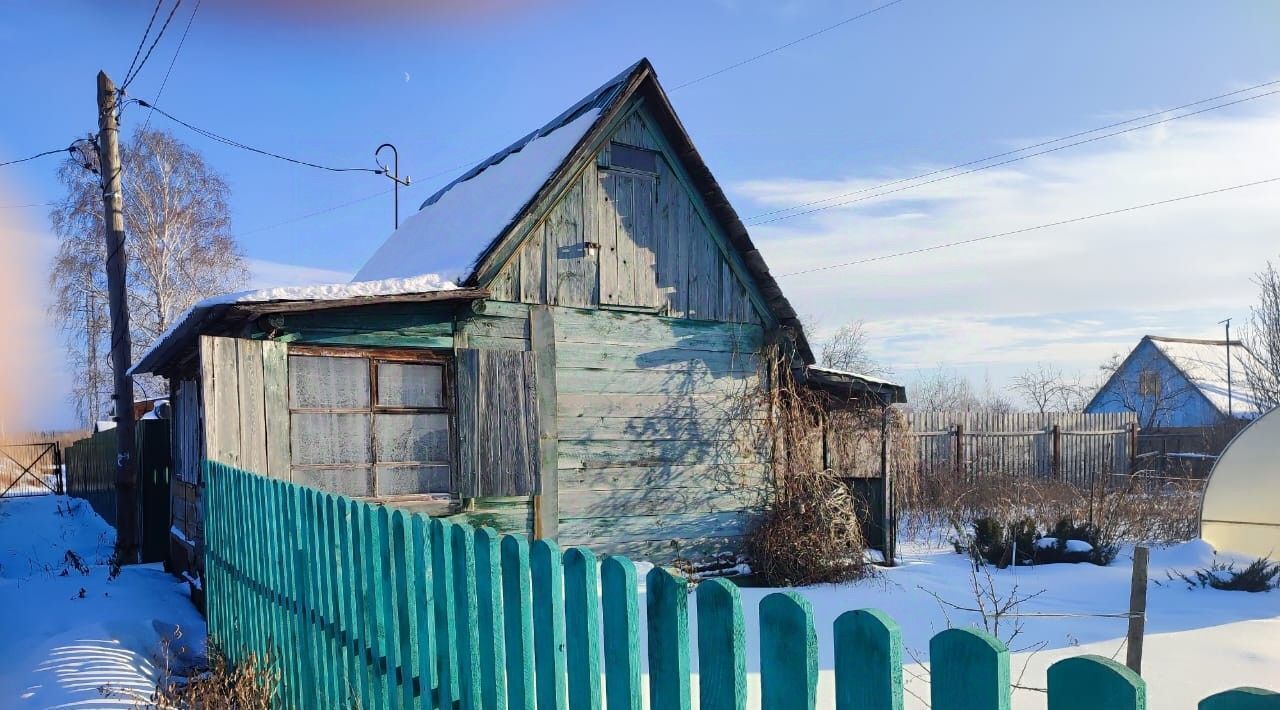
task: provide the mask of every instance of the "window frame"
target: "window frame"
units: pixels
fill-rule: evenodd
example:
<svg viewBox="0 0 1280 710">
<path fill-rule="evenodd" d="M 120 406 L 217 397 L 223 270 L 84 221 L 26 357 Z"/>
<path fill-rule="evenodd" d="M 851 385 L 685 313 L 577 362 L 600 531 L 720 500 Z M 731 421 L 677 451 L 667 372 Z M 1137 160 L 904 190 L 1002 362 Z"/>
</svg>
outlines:
<svg viewBox="0 0 1280 710">
<path fill-rule="evenodd" d="M 448 494 L 453 495 L 457 488 L 458 452 L 453 352 L 426 349 L 359 347 L 336 347 L 316 345 L 296 345 L 290 344 L 287 356 L 333 357 L 365 360 L 369 389 L 369 404 L 364 407 L 293 407 L 292 385 L 287 393 L 289 419 L 296 413 L 335 414 L 366 414 L 370 416 L 369 429 L 369 446 L 370 460 L 364 464 L 370 470 L 371 498 L 379 498 L 378 467 L 428 462 L 379 461 L 376 419 L 377 414 L 445 414 L 448 425 L 449 453 L 447 463 L 449 470 Z M 383 362 L 405 364 L 432 365 L 441 367 L 441 406 L 417 407 L 383 405 L 378 403 L 378 365 Z M 291 450 L 290 469 L 330 470 L 337 468 L 359 468 L 359 465 L 321 464 L 296 464 Z M 438 495 L 440 491 L 423 491 L 412 494 L 393 494 L 398 495 Z"/>
</svg>

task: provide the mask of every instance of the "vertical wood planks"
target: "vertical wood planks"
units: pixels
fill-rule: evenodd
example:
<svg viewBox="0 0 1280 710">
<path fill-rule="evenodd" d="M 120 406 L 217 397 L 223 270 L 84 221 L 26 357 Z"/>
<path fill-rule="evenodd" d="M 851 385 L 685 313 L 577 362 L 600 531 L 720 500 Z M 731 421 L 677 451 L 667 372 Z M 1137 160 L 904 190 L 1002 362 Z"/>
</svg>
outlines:
<svg viewBox="0 0 1280 710">
<path fill-rule="evenodd" d="M 536 401 L 539 467 L 536 485 L 534 535 L 536 539 L 557 537 L 559 513 L 558 470 L 558 450 L 556 349 L 554 317 L 550 309 L 544 306 L 536 306 L 530 309 L 530 334 L 534 363 L 534 390 L 532 394 Z"/>
<path fill-rule="evenodd" d="M 459 697 L 458 682 L 458 662 L 455 649 L 457 634 L 455 612 L 451 535 L 452 523 L 434 518 L 431 522 L 431 535 L 435 601 L 435 619 L 437 663 L 437 677 L 439 681 L 439 704 L 441 708 L 451 708 Z"/>
<path fill-rule="evenodd" d="M 1218 693 L 1202 700 L 1198 706 L 1198 710 L 1280 710 L 1280 694 L 1265 689 L 1249 687 L 1242 687 Z"/>
<path fill-rule="evenodd" d="M 901 633 L 898 625 L 884 613 L 873 609 L 863 609 L 843 613 L 834 623 L 836 710 L 902 710 L 903 706 Z"/>
<path fill-rule="evenodd" d="M 650 701 L 653 707 L 677 710 L 689 710 L 691 703 L 690 691 L 687 598 L 687 581 L 658 566 L 648 573 L 646 580 Z"/>
<path fill-rule="evenodd" d="M 1010 683 L 1008 651 L 1000 641 L 986 633 L 970 629 L 953 628 L 942 631 L 932 638 L 930 644 L 931 710 L 1010 710 Z"/>
<path fill-rule="evenodd" d="M 637 595 L 637 577 L 634 565 L 628 558 L 621 556 L 609 556 L 601 564 L 600 574 L 602 583 L 605 685 L 608 710 L 642 710 L 642 697 L 639 640 L 639 619 Z"/>
<path fill-rule="evenodd" d="M 456 636 L 453 640 L 457 654 L 459 699 L 464 710 L 473 710 L 480 707 L 481 685 L 478 626 L 475 622 L 478 615 L 478 605 L 476 595 L 476 584 L 474 538 L 471 528 L 464 525 L 451 525 L 449 542 L 452 546 Z"/>
<path fill-rule="evenodd" d="M 393 595 L 395 614 L 395 636 L 398 649 L 396 679 L 399 691 L 399 702 L 402 708 L 413 708 L 415 693 L 415 651 L 413 634 L 415 630 L 417 607 L 415 603 L 414 587 L 417 581 L 413 576 L 413 559 L 416 552 L 412 547 L 412 537 L 407 514 L 399 509 L 391 512 L 391 580 L 394 591 Z"/>
<path fill-rule="evenodd" d="M 768 595 L 760 602 L 760 652 L 762 706 L 763 710 L 813 710 L 816 706 L 817 662 L 817 642 L 810 602 L 795 592 L 777 592 Z"/>
<path fill-rule="evenodd" d="M 371 626 L 367 612 L 371 605 L 366 593 L 365 571 L 368 567 L 367 556 L 367 532 L 364 509 L 368 507 L 364 502 L 351 501 L 348 510 L 348 520 L 351 567 L 348 581 L 350 605 L 354 627 L 354 650 L 358 656 L 359 704 L 361 708 L 374 708 L 376 692 L 374 668 L 376 657 L 372 651 L 371 636 Z"/>
<path fill-rule="evenodd" d="M 1091 655 L 1061 660 L 1050 666 L 1047 672 L 1048 710 L 1146 710 L 1146 687 L 1141 677 L 1124 666 L 1105 657 Z"/>
<path fill-rule="evenodd" d="M 479 639 L 480 677 L 482 693 L 480 706 L 485 710 L 504 710 L 507 705 L 505 674 L 504 613 L 503 606 L 500 538 L 492 528 L 481 527 L 474 530 L 475 570 L 475 584 L 478 614 L 476 618 Z"/>
<path fill-rule="evenodd" d="M 262 342 L 256 340 L 234 339 L 236 358 L 238 392 L 240 467 L 246 470 L 264 475 L 268 474 L 264 379 L 262 356 Z"/>
<path fill-rule="evenodd" d="M 701 710 L 746 710 L 746 671 L 744 622 L 739 591 L 736 585 L 724 579 L 711 579 L 700 583 L 696 590 L 699 672 L 699 694 Z"/>
<path fill-rule="evenodd" d="M 536 705 L 533 642 L 534 638 L 531 593 L 531 577 L 528 542 L 522 537 L 505 535 L 501 542 L 505 642 L 508 703 L 509 710 L 534 710 Z"/>
<path fill-rule="evenodd" d="M 599 589 L 596 557 L 589 549 L 574 547 L 563 554 L 566 640 L 567 646 L 566 655 L 568 679 L 568 703 L 571 710 L 601 710 L 600 665 L 600 628 Z"/>
<path fill-rule="evenodd" d="M 410 517 L 410 530 L 414 552 L 413 563 L 415 622 L 417 673 L 422 708 L 438 708 L 439 699 L 438 678 L 436 662 L 437 656 L 435 646 L 436 640 L 434 584 L 434 575 L 431 550 L 432 546 L 429 520 L 421 514 L 415 514 Z"/>
<path fill-rule="evenodd" d="M 291 445 L 288 394 L 287 343 L 275 341 L 261 341 L 266 448 L 266 471 L 271 477 L 291 481 Z"/>
<path fill-rule="evenodd" d="M 566 708 L 566 679 L 564 597 L 561 553 L 557 544 L 550 540 L 537 540 L 530 547 L 530 558 L 532 585 L 534 658 L 538 710 L 562 710 Z"/>
</svg>

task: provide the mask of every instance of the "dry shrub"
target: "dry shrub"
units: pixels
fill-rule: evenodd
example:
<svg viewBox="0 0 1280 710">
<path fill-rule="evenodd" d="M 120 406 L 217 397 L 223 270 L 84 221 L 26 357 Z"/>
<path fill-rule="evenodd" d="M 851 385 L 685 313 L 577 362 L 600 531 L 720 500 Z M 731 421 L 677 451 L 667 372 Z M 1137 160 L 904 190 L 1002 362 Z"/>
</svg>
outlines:
<svg viewBox="0 0 1280 710">
<path fill-rule="evenodd" d="M 187 677 L 168 677 L 160 683 L 146 707 L 156 707 L 165 710 L 269 710 L 278 685 L 278 674 L 269 661 L 250 654 L 243 663 L 233 665 L 219 649 L 211 647 L 208 653 L 208 667 Z"/>
</svg>

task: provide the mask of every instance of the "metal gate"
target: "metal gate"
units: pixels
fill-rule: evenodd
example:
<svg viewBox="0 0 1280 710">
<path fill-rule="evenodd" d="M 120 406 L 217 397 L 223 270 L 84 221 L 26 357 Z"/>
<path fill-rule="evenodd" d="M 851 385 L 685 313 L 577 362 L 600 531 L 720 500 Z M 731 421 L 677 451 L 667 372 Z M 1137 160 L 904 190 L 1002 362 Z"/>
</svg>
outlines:
<svg viewBox="0 0 1280 710">
<path fill-rule="evenodd" d="M 42 443 L 0 444 L 0 498 L 53 494 L 62 494 L 64 490 L 64 473 L 60 448 L 56 442 Z"/>
</svg>

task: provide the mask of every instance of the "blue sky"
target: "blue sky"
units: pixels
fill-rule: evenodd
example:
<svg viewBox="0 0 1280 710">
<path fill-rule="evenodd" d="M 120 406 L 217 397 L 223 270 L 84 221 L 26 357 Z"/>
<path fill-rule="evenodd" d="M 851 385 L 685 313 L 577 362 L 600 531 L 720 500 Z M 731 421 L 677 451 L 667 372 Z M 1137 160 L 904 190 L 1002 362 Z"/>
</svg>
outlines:
<svg viewBox="0 0 1280 710">
<path fill-rule="evenodd" d="M 672 101 L 706 160 L 743 216 L 791 206 L 1280 77 L 1280 5 L 1270 2 L 904 2 L 724 74 L 671 92 Z M 306 159 L 340 165 L 370 165 L 374 146 L 394 141 L 415 186 L 401 194 L 405 212 L 453 175 L 448 169 L 485 156 L 541 123 L 640 57 L 649 56 L 668 89 L 877 5 L 863 1 L 597 3 L 579 2 L 482 2 L 477 9 L 407 10 L 423 4 L 383 0 L 357 11 L 335 4 L 300 15 L 293 0 L 270 3 L 203 3 L 158 104 L 177 116 L 245 142 Z M 1149 330 L 1203 336 L 1221 317 L 1245 315 L 1250 298 L 1247 276 L 1280 254 L 1279 188 L 1273 185 L 1014 239 L 781 281 L 795 304 L 828 331 L 849 318 L 868 320 L 877 353 L 904 379 L 941 364 L 1002 385 L 1009 375 L 1038 360 L 1080 371 Z M 752 231 L 777 273 L 1085 214 L 1276 175 L 1278 96 L 871 202 L 763 226 Z M 275 228 L 270 226 L 386 189 L 384 178 L 313 171 L 215 144 L 155 116 L 150 119 L 200 149 L 231 184 L 233 221 L 261 285 L 335 279 L 354 272 L 391 230 L 389 195 Z M 0 115 L 0 161 L 61 145 L 94 129 L 93 80 L 99 67 L 121 78 L 152 8 L 149 2 L 0 5 L 0 57 L 7 79 Z M 51 160 L 0 169 L 0 206 L 48 201 L 58 196 Z M 130 93 L 154 99 L 194 2 L 186 0 Z M 9 237 L 31 244 L 38 273 L 51 248 L 44 208 L 4 209 Z M 44 362 L 47 395 L 33 413 L 37 425 L 70 425 L 56 356 Z M 136 105 L 123 116 L 126 131 L 147 118 Z"/>
</svg>

